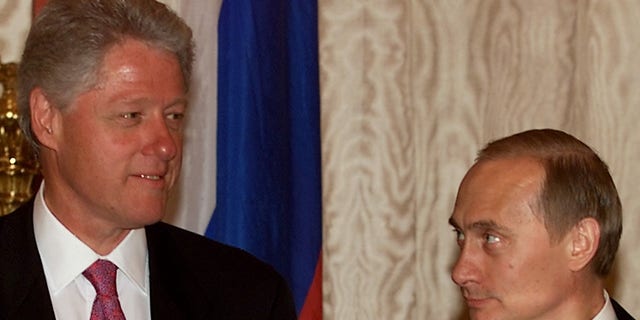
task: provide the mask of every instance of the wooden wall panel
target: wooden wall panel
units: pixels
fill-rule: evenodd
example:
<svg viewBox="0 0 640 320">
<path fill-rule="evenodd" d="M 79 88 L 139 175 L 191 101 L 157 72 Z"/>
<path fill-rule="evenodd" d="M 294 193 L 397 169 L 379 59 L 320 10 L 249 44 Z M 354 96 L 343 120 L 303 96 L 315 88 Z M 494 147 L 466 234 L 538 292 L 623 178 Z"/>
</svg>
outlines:
<svg viewBox="0 0 640 320">
<path fill-rule="evenodd" d="M 322 60 L 334 69 L 321 71 L 325 85 L 321 93 L 325 101 L 334 101 L 331 112 L 324 112 L 322 116 L 323 146 L 327 152 L 323 153 L 323 164 L 334 169 L 325 172 L 324 179 L 332 187 L 324 189 L 325 216 L 330 223 L 325 226 L 325 246 L 331 253 L 331 259 L 324 261 L 326 283 L 324 287 L 326 300 L 335 307 L 327 309 L 326 318 L 347 319 L 407 319 L 407 315 L 415 310 L 415 218 L 413 160 L 414 147 L 411 120 L 413 116 L 408 95 L 407 32 L 408 8 L 405 3 L 394 1 L 348 3 L 336 0 L 323 14 L 332 17 L 334 23 L 324 29 L 324 39 Z M 363 299 L 358 295 L 366 295 L 370 299 Z M 344 35 L 344 29 L 352 31 Z"/>
<path fill-rule="evenodd" d="M 610 165 L 625 207 L 625 229 L 615 271 L 610 280 L 609 291 L 638 316 L 640 297 L 633 290 L 640 282 L 640 258 L 637 246 L 639 198 L 633 196 L 640 172 L 636 164 L 640 158 L 640 135 L 635 128 L 640 116 L 640 58 L 640 1 L 525 1 L 400 0 L 396 1 L 319 0 L 325 244 L 325 319 L 464 319 L 464 307 L 449 273 L 458 251 L 447 223 L 458 185 L 478 149 L 489 140 L 530 128 L 553 127 L 571 132 L 598 150 Z"/>
<path fill-rule="evenodd" d="M 0 61 L 5 63 L 10 62 L 17 62 L 19 61 L 24 42 L 31 22 L 31 1 L 21 0 L 0 0 Z"/>
<path fill-rule="evenodd" d="M 580 77 L 576 83 L 577 91 L 575 100 L 582 103 L 572 105 L 568 110 L 573 115 L 570 124 L 581 136 L 598 150 L 610 167 L 618 188 L 623 205 L 624 217 L 624 229 L 610 288 L 614 295 L 636 316 L 640 316 L 640 296 L 637 292 L 637 288 L 640 284 L 640 215 L 640 199 L 637 195 L 640 178 L 640 133 L 637 126 L 640 121 L 640 36 L 640 1 L 586 1 L 581 3 L 578 17 L 580 34 L 576 52 Z"/>
<path fill-rule="evenodd" d="M 481 125 L 474 120 L 481 117 L 480 109 L 475 107 L 480 93 L 468 79 L 470 52 L 459 49 L 468 46 L 471 21 L 466 17 L 474 15 L 475 7 L 467 7 L 459 1 L 423 2 L 413 1 L 411 21 L 423 21 L 420 25 L 412 24 L 410 61 L 411 67 L 410 84 L 413 108 L 415 112 L 413 123 L 416 144 L 415 167 L 416 236 L 417 262 L 415 271 L 418 276 L 416 295 L 417 299 L 415 317 L 406 319 L 441 319 L 445 313 L 449 319 L 460 312 L 461 300 L 453 283 L 447 275 L 454 258 L 453 233 L 447 223 L 453 202 L 454 191 L 473 155 L 468 144 L 477 145 L 473 141 L 481 130 Z M 465 95 L 458 94 L 462 89 L 469 94 Z"/>
</svg>

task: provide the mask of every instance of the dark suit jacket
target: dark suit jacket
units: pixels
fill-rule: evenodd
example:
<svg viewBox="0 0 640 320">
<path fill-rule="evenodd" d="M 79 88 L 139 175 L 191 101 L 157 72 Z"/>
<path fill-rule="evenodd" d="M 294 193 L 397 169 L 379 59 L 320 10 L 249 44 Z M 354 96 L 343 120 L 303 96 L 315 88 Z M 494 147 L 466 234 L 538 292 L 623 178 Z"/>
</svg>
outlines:
<svg viewBox="0 0 640 320">
<path fill-rule="evenodd" d="M 241 250 L 224 245 L 195 234 L 164 223 L 157 223 L 146 228 L 149 257 L 150 283 L 150 303 L 152 319 L 296 319 L 295 310 L 290 292 L 284 280 L 274 269 Z M 55 319 L 41 261 L 37 250 L 33 228 L 33 202 L 31 201 L 13 213 L 0 218 L 0 319 Z"/>
<path fill-rule="evenodd" d="M 614 299 L 610 299 L 616 314 L 618 320 L 635 320 L 628 312 L 617 303 Z"/>
</svg>

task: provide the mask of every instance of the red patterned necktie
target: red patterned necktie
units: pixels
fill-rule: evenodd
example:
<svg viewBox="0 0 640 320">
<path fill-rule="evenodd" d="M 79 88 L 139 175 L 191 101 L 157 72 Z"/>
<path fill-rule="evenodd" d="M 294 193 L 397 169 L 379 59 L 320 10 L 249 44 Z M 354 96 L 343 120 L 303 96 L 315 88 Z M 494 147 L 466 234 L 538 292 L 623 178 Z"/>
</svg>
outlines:
<svg viewBox="0 0 640 320">
<path fill-rule="evenodd" d="M 116 287 L 116 278 L 117 266 L 108 260 L 99 259 L 84 271 L 83 275 L 89 280 L 96 290 L 96 297 L 93 303 L 90 320 L 124 320 L 125 318 L 119 302 Z"/>
</svg>

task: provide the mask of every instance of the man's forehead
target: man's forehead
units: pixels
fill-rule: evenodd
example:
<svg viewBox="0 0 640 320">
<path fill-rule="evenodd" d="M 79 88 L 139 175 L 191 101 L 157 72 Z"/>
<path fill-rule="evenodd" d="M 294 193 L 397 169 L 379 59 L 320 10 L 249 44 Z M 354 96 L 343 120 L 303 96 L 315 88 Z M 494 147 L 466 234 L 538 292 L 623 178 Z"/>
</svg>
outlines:
<svg viewBox="0 0 640 320">
<path fill-rule="evenodd" d="M 538 162 L 531 158 L 520 157 L 494 160 L 484 160 L 474 165 L 462 181 L 450 221 L 456 223 L 459 227 L 480 226 L 488 226 L 492 224 L 497 227 L 510 225 L 512 221 L 525 220 L 540 216 L 538 212 L 539 194 L 544 177 L 544 169 Z"/>
<path fill-rule="evenodd" d="M 511 229 L 516 228 L 519 225 L 535 220 L 544 225 L 543 215 L 539 211 L 539 205 L 531 201 L 524 200 L 520 202 L 491 207 L 487 206 L 483 207 L 482 206 L 459 208 L 455 208 L 449 220 L 450 224 L 461 229 L 476 228 Z"/>
</svg>

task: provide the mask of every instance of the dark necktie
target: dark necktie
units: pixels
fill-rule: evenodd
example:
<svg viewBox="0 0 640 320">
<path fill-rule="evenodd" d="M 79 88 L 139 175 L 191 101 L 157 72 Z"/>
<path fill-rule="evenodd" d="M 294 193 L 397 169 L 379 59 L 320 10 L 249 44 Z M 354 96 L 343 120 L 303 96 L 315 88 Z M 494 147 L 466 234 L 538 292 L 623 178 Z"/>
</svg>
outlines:
<svg viewBox="0 0 640 320">
<path fill-rule="evenodd" d="M 124 320 L 125 318 L 119 302 L 116 287 L 116 278 L 117 266 L 108 260 L 99 259 L 84 271 L 83 274 L 92 284 L 96 291 L 96 297 L 93 304 L 90 320 Z"/>
</svg>

